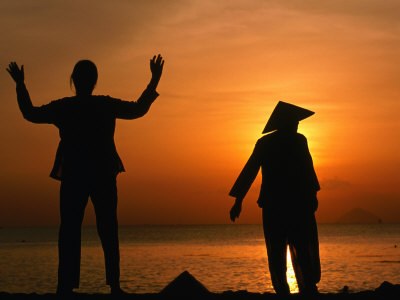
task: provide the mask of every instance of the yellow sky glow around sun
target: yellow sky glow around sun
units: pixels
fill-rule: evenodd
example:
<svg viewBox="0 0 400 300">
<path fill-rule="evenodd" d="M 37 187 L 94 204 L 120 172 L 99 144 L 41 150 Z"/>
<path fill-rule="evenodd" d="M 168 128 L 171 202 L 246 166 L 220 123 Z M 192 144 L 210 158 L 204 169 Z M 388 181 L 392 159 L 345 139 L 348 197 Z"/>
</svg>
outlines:
<svg viewBox="0 0 400 300">
<path fill-rule="evenodd" d="M 135 101 L 150 80 L 149 59 L 159 52 L 165 57 L 165 68 L 158 90 L 160 96 L 143 118 L 131 121 L 118 120 L 115 137 L 117 148 L 127 171 L 118 177 L 119 199 L 119 218 L 121 224 L 196 224 L 229 223 L 228 213 L 233 200 L 227 194 L 246 161 L 279 99 L 315 111 L 315 115 L 300 122 L 299 132 L 306 136 L 321 185 L 317 217 L 320 222 L 333 222 L 342 214 L 355 207 L 361 207 L 375 213 L 387 222 L 399 222 L 400 200 L 399 182 L 400 152 L 400 84 L 400 46 L 399 5 L 397 1 L 249 1 L 194 1 L 117 1 L 112 3 L 100 1 L 66 4 L 50 1 L 3 1 L 0 5 L 1 27 L 5 28 L 0 49 L 1 65 L 5 68 L 11 60 L 25 65 L 26 81 L 33 103 L 39 105 L 73 94 L 69 86 L 69 76 L 75 63 L 80 59 L 88 58 L 95 62 L 99 71 L 99 80 L 94 93 Z M 55 126 L 30 124 L 23 119 L 17 107 L 14 84 L 4 70 L 0 75 L 3 108 L 0 129 L 1 190 L 0 225 L 37 225 L 58 224 L 58 182 L 48 178 L 59 139 Z M 260 211 L 256 203 L 260 182 L 258 178 L 245 200 L 240 223 L 261 223 Z M 94 223 L 93 210 L 89 207 L 85 223 Z"/>
</svg>

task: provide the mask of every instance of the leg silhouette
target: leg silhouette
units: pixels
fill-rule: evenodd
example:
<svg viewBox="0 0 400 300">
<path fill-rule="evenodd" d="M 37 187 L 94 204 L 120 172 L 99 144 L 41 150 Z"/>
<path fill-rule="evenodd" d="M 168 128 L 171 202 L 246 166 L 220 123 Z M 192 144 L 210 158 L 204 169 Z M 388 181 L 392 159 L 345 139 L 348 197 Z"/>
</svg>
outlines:
<svg viewBox="0 0 400 300">
<path fill-rule="evenodd" d="M 297 220 L 292 227 L 289 236 L 289 242 L 293 266 L 300 293 L 313 293 L 317 292 L 316 282 L 318 283 L 321 275 L 319 259 L 318 239 L 316 222 L 315 221 L 315 217 L 313 216 L 305 216 Z"/>
<path fill-rule="evenodd" d="M 101 241 L 105 257 L 106 283 L 112 287 L 115 286 L 119 286 L 119 281 L 120 271 L 119 264 L 120 260 L 119 251 L 118 228 L 117 213 L 117 198 L 116 177 L 108 178 L 96 180 L 92 188 L 91 197 L 94 206 L 98 233 Z"/>
<path fill-rule="evenodd" d="M 61 221 L 59 233 L 59 239 L 58 243 L 59 249 L 58 287 L 58 292 L 70 292 L 74 288 L 79 288 L 81 245 L 81 226 L 84 215 L 84 211 L 88 201 L 89 192 L 86 186 L 81 182 L 72 179 L 70 180 L 63 180 L 60 189 L 60 211 Z"/>
<path fill-rule="evenodd" d="M 275 217 L 269 216 L 263 211 L 263 225 L 268 257 L 268 261 L 271 278 L 273 286 L 277 294 L 284 295 L 290 294 L 289 286 L 287 282 L 286 273 L 287 264 L 286 260 L 287 254 L 287 238 L 286 229 L 284 225 L 279 221 Z"/>
</svg>

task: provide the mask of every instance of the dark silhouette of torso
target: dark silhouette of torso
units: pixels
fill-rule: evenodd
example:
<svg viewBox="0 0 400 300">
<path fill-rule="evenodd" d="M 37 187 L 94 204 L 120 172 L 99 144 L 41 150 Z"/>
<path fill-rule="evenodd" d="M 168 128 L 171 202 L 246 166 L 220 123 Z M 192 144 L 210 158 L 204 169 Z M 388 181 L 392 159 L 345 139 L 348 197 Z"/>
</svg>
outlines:
<svg viewBox="0 0 400 300">
<path fill-rule="evenodd" d="M 58 147 L 55 161 L 50 176 L 56 179 L 85 174 L 117 174 L 125 170 L 114 143 L 114 135 L 116 119 L 134 119 L 143 116 L 148 110 L 151 104 L 158 95 L 155 91 L 145 90 L 137 101 L 125 101 L 106 96 L 88 95 L 63 98 L 36 108 L 23 116 L 33 123 L 46 123 L 53 124 L 58 128 L 61 140 Z"/>
<path fill-rule="evenodd" d="M 260 166 L 262 171 L 262 183 L 258 203 L 260 207 L 264 207 L 273 214 L 303 211 L 310 208 L 313 196 L 319 188 L 318 180 L 314 170 L 311 156 L 309 152 L 306 138 L 301 134 L 294 132 L 284 132 L 276 131 L 267 135 L 258 140 L 252 154 L 231 190 L 230 195 L 237 197 L 244 197 L 258 173 Z"/>
<path fill-rule="evenodd" d="M 260 196 L 258 202 L 260 206 L 265 207 L 273 213 L 282 212 L 287 213 L 290 211 L 300 213 L 298 212 L 309 208 L 308 198 L 319 189 L 319 184 L 313 167 L 313 163 L 308 149 L 306 137 L 298 133 L 284 133 L 277 131 L 260 139 L 256 146 L 261 164 L 262 176 L 262 182 Z"/>
<path fill-rule="evenodd" d="M 102 173 L 117 173 L 125 170 L 117 153 L 114 141 L 114 135 L 116 119 L 115 104 L 115 100 L 109 97 L 101 96 L 89 96 L 84 98 L 76 97 L 61 99 L 57 105 L 61 107 L 57 109 L 56 118 L 53 123 L 58 127 L 61 140 L 59 147 L 55 164 L 52 173 L 53 177 L 70 176 L 76 175 L 79 172 Z"/>
</svg>

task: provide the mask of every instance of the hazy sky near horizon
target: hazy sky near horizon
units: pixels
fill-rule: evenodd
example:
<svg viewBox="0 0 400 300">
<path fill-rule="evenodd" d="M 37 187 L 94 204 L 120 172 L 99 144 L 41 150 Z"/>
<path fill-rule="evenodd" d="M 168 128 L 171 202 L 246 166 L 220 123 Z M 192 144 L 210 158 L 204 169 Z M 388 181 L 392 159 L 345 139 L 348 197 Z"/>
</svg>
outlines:
<svg viewBox="0 0 400 300">
<path fill-rule="evenodd" d="M 260 1 L 216 1 L 206 0 L 172 1 L 11 1 L 0 1 L 0 26 L 2 30 L 0 47 L 2 116 L 0 120 L 0 191 L 0 225 L 46 225 L 59 223 L 58 200 L 59 183 L 49 177 L 59 139 L 55 126 L 31 124 L 23 119 L 16 103 L 15 86 L 5 69 L 11 60 L 25 65 L 26 83 L 34 104 L 39 105 L 74 94 L 69 85 L 69 77 L 76 62 L 81 59 L 91 59 L 98 66 L 99 78 L 95 93 L 135 101 L 150 80 L 149 59 L 160 52 L 165 58 L 165 68 L 158 90 L 160 96 L 144 118 L 130 121 L 117 120 L 115 142 L 127 172 L 118 176 L 120 224 L 192 224 L 229 223 L 228 213 L 233 201 L 228 192 L 248 158 L 271 112 L 280 99 L 315 111 L 315 115 L 300 123 L 299 131 L 307 137 L 320 183 L 318 221 L 331 222 L 354 207 L 361 207 L 374 213 L 387 222 L 400 222 L 400 89 L 400 3 L 396 1 Z M 260 175 L 245 200 L 240 223 L 261 223 L 261 212 L 256 203 L 260 182 Z M 93 212 L 89 206 L 86 223 L 94 223 Z"/>
</svg>

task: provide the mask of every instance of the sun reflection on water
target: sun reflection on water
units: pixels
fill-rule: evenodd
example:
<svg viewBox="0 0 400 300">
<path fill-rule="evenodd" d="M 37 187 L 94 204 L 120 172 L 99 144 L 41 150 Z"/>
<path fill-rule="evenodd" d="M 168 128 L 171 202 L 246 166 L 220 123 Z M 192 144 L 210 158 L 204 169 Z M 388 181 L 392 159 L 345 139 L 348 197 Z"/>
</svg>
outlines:
<svg viewBox="0 0 400 300">
<path fill-rule="evenodd" d="M 293 268 L 292 263 L 291 257 L 289 249 L 287 249 L 287 279 L 291 293 L 297 293 L 299 292 Z"/>
</svg>

